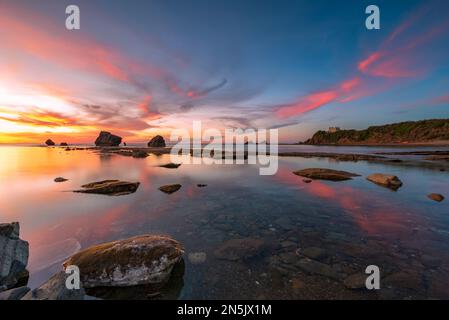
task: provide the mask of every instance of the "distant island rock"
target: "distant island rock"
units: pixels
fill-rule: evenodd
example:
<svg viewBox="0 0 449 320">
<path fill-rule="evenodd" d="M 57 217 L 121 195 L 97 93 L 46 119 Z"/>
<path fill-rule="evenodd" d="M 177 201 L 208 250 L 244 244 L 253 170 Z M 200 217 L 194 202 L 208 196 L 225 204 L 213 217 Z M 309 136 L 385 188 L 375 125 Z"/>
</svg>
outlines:
<svg viewBox="0 0 449 320">
<path fill-rule="evenodd" d="M 49 146 L 54 146 L 55 144 L 55 142 L 50 139 L 47 139 L 45 142 L 46 145 Z"/>
<path fill-rule="evenodd" d="M 64 142 L 61 142 L 60 145 L 61 146 L 66 146 L 67 148 L 68 144 L 69 143 Z"/>
<path fill-rule="evenodd" d="M 317 132 L 309 139 L 304 142 L 304 144 L 313 145 L 365 145 L 388 144 L 405 144 L 409 143 L 414 144 L 445 141 L 449 143 L 449 119 L 432 119 L 430 120 L 412 121 L 376 126 L 372 126 L 363 130 L 343 130 L 337 127 L 332 127 L 327 131 L 321 130 Z"/>
<path fill-rule="evenodd" d="M 166 147 L 166 145 L 165 141 L 163 137 L 159 135 L 158 135 L 154 137 L 148 142 L 148 147 Z"/>
<path fill-rule="evenodd" d="M 98 146 L 119 146 L 122 140 L 122 138 L 116 135 L 111 134 L 110 132 L 102 131 L 101 131 L 99 135 L 95 141 L 95 145 Z"/>
</svg>

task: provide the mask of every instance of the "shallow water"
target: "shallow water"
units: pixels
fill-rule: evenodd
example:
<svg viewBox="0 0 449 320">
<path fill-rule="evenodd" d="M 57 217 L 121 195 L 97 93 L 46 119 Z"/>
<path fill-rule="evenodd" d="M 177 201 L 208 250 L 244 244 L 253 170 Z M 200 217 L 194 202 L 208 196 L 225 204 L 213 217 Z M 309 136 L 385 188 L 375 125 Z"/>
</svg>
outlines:
<svg viewBox="0 0 449 320">
<path fill-rule="evenodd" d="M 337 162 L 329 159 L 280 158 L 278 173 L 273 176 L 260 176 L 257 165 L 183 165 L 177 169 L 160 168 L 156 165 L 170 162 L 169 155 L 151 155 L 144 160 L 116 155 L 101 155 L 91 150 L 66 151 L 62 148 L 16 147 L 0 147 L 0 222 L 20 221 L 22 238 L 30 242 L 29 286 L 36 287 L 61 268 L 61 262 L 79 249 L 95 244 L 146 233 L 168 234 L 183 243 L 186 249 L 185 268 L 181 283 L 161 298 L 202 299 L 254 299 L 361 298 L 366 299 L 449 298 L 449 199 L 439 203 L 429 200 L 425 195 L 434 192 L 449 196 L 449 173 L 415 167 L 394 166 L 364 162 Z M 104 179 L 117 179 L 142 182 L 136 193 L 117 197 L 69 192 L 83 184 Z M 237 238 L 263 239 L 263 249 L 257 255 L 232 261 L 218 259 L 214 253 L 225 241 Z M 349 171 L 363 175 L 350 181 L 338 182 L 314 181 L 308 185 L 291 172 L 308 167 L 323 167 Z M 381 289 L 377 291 L 347 289 L 344 285 L 346 276 L 364 272 L 367 265 L 378 265 L 381 271 Z M 319 247 L 324 253 L 318 260 L 333 272 L 307 271 L 296 263 L 303 257 L 303 249 Z M 403 187 L 394 192 L 371 183 L 363 177 L 374 172 L 395 174 L 404 182 Z M 158 190 L 159 186 L 179 182 L 183 187 L 175 194 L 167 195 Z M 194 264 L 187 258 L 191 252 L 205 252 L 207 256 L 205 263 Z M 115 297 L 142 298 L 141 292 L 131 290 Z M 312 151 L 299 146 L 288 146 L 288 151 Z M 56 183 L 52 180 L 59 175 L 70 180 L 63 183 Z M 334 148 L 319 151 L 344 153 L 349 150 Z M 206 188 L 198 188 L 197 183 L 208 184 Z"/>
</svg>

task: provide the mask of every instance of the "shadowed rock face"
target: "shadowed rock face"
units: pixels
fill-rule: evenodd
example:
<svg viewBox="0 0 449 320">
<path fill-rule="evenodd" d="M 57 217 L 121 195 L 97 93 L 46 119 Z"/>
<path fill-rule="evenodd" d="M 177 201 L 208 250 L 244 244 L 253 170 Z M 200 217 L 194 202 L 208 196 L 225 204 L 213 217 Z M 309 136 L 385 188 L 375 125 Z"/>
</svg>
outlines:
<svg viewBox="0 0 449 320">
<path fill-rule="evenodd" d="M 120 240 L 93 246 L 77 253 L 70 258 L 63 264 L 65 268 L 70 265 L 75 265 L 79 267 L 81 276 L 81 280 L 85 288 L 102 287 L 117 287 L 165 283 L 169 279 L 174 265 L 180 261 L 184 252 L 182 245 L 176 240 L 163 236 L 143 235 L 123 240 Z"/>
<path fill-rule="evenodd" d="M 253 257 L 261 253 L 264 248 L 264 244 L 263 240 L 259 239 L 247 238 L 241 239 L 231 239 L 225 242 L 219 247 L 215 250 L 214 254 L 217 259 L 228 260 L 232 261 L 248 259 Z"/>
<path fill-rule="evenodd" d="M 46 140 L 45 144 L 48 146 L 54 146 L 55 145 L 55 141 L 54 143 L 51 139 L 47 139 L 49 140 Z"/>
<path fill-rule="evenodd" d="M 166 147 L 165 141 L 163 137 L 159 135 L 158 135 L 154 137 L 148 142 L 148 147 Z"/>
<path fill-rule="evenodd" d="M 0 224 L 0 291 L 6 290 L 18 286 L 26 284 L 29 275 L 26 266 L 28 262 L 29 250 L 29 243 L 19 238 L 19 232 L 20 230 L 18 222 Z"/>
<path fill-rule="evenodd" d="M 379 173 L 374 173 L 376 174 L 369 175 L 366 179 L 376 184 L 389 188 L 393 190 L 396 190 L 402 186 L 402 181 L 396 176 L 392 175 L 388 175 Z"/>
<path fill-rule="evenodd" d="M 75 190 L 72 192 L 81 193 L 85 193 L 102 194 L 114 196 L 124 195 L 134 193 L 138 188 L 140 184 L 139 182 L 129 182 L 117 180 L 105 180 L 103 181 L 95 182 L 87 184 L 80 186 L 85 189 Z"/>
<path fill-rule="evenodd" d="M 350 180 L 353 177 L 359 176 L 358 174 L 350 173 L 350 172 L 319 168 L 309 168 L 307 169 L 300 170 L 293 172 L 295 175 L 302 176 L 307 178 L 316 179 L 336 181 Z"/>
<path fill-rule="evenodd" d="M 67 277 L 71 274 L 67 274 L 62 271 L 52 276 L 47 282 L 46 282 L 39 287 L 27 293 L 21 300 L 83 300 L 85 293 L 83 288 L 70 290 L 66 288 L 66 283 Z"/>
<path fill-rule="evenodd" d="M 95 141 L 95 145 L 98 146 L 119 146 L 122 140 L 122 138 L 118 136 L 114 135 L 109 132 L 103 131 L 101 131 L 99 135 Z"/>
</svg>

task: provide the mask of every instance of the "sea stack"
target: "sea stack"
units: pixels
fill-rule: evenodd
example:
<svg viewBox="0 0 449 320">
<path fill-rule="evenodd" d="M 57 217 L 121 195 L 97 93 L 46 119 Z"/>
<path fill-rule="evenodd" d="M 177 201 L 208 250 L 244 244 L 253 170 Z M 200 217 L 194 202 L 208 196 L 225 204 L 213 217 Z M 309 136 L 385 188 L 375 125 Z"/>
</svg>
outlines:
<svg viewBox="0 0 449 320">
<path fill-rule="evenodd" d="M 49 146 L 54 146 L 55 145 L 55 141 L 54 143 L 51 139 L 47 139 L 45 142 L 46 145 Z"/>
<path fill-rule="evenodd" d="M 95 145 L 98 146 L 119 146 L 122 140 L 122 138 L 118 136 L 114 135 L 109 132 L 103 131 L 101 131 L 99 135 L 95 141 Z"/>
<path fill-rule="evenodd" d="M 158 135 L 154 137 L 148 142 L 148 147 L 166 147 L 165 141 L 163 137 L 159 135 Z"/>
</svg>

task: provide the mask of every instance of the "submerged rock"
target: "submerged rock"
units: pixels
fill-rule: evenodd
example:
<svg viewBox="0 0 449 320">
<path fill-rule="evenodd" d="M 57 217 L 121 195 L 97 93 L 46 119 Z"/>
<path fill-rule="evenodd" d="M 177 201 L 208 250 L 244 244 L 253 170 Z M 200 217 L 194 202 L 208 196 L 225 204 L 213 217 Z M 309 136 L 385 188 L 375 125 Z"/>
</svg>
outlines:
<svg viewBox="0 0 449 320">
<path fill-rule="evenodd" d="M 303 255 L 309 258 L 316 260 L 320 260 L 326 257 L 327 256 L 327 252 L 323 249 L 318 247 L 308 247 L 301 251 Z"/>
<path fill-rule="evenodd" d="M 197 184 L 197 187 L 201 188 L 206 187 L 207 187 L 207 184 Z"/>
<path fill-rule="evenodd" d="M 175 192 L 179 190 L 182 186 L 179 184 L 173 184 L 169 185 L 166 185 L 159 187 L 159 190 L 165 193 L 170 194 Z"/>
<path fill-rule="evenodd" d="M 176 240 L 164 236 L 142 235 L 123 240 L 114 241 L 93 246 L 79 252 L 71 257 L 63 264 L 65 268 L 70 265 L 75 265 L 79 267 L 81 275 L 81 280 L 85 288 L 109 286 L 132 286 L 145 284 L 160 283 L 166 282 L 169 278 L 174 265 L 180 261 L 184 252 L 182 245 Z"/>
<path fill-rule="evenodd" d="M 369 175 L 366 179 L 376 184 L 395 190 L 399 189 L 402 185 L 402 181 L 396 176 L 392 175 L 388 175 L 379 173 L 374 173 L 376 174 Z"/>
<path fill-rule="evenodd" d="M 132 153 L 132 157 L 135 158 L 145 158 L 149 156 L 150 155 L 146 152 L 142 150 L 133 150 Z"/>
<path fill-rule="evenodd" d="M 18 221 L 11 223 L 6 223 L 0 224 L 0 291 L 2 291 L 27 284 L 29 274 L 26 268 L 28 262 L 29 252 L 29 243 L 19 238 L 20 229 Z"/>
<path fill-rule="evenodd" d="M 350 289 L 359 289 L 366 288 L 366 281 L 367 275 L 362 273 L 357 273 L 349 276 L 345 279 L 343 283 L 345 286 L 346 287 Z"/>
<path fill-rule="evenodd" d="M 304 181 L 302 182 L 306 183 L 310 183 L 313 181 L 310 179 L 306 178 L 302 180 Z"/>
<path fill-rule="evenodd" d="M 51 139 L 47 139 L 45 142 L 46 145 L 49 146 L 54 146 L 55 145 L 55 141 L 54 143 Z"/>
<path fill-rule="evenodd" d="M 165 141 L 163 137 L 159 135 L 158 135 L 154 137 L 147 143 L 148 147 L 166 147 Z"/>
<path fill-rule="evenodd" d="M 119 146 L 122 140 L 122 138 L 118 136 L 114 135 L 109 132 L 103 131 L 101 131 L 99 135 L 95 141 L 95 145 L 98 146 Z"/>
<path fill-rule="evenodd" d="M 175 169 L 179 167 L 180 165 L 181 167 L 181 164 L 169 163 L 167 164 L 159 165 L 159 167 L 167 168 L 171 169 Z"/>
<path fill-rule="evenodd" d="M 215 250 L 214 254 L 216 258 L 226 260 L 235 261 L 244 259 L 248 259 L 258 255 L 262 252 L 264 248 L 264 244 L 263 240 L 254 238 L 243 238 L 241 239 L 232 239 L 225 242 L 219 247 Z"/>
<path fill-rule="evenodd" d="M 46 282 L 39 287 L 27 293 L 21 300 L 84 300 L 85 292 L 81 284 L 79 289 L 67 289 L 66 284 L 67 277 L 71 274 L 67 274 L 63 271 L 62 271 L 52 276 L 47 282 Z"/>
<path fill-rule="evenodd" d="M 188 259 L 190 263 L 195 264 L 201 264 L 205 262 L 207 258 L 207 254 L 204 252 L 193 252 L 188 254 Z"/>
<path fill-rule="evenodd" d="M 340 171 L 331 169 L 319 168 L 309 168 L 307 169 L 300 170 L 292 172 L 296 175 L 308 178 L 325 180 L 338 181 L 348 180 L 360 175 L 344 171 Z"/>
<path fill-rule="evenodd" d="M 104 181 L 95 182 L 87 184 L 80 186 L 85 189 L 75 190 L 72 192 L 81 193 L 85 193 L 102 194 L 114 196 L 127 195 L 136 192 L 141 182 L 129 182 L 117 180 L 102 180 Z"/>
<path fill-rule="evenodd" d="M 440 202 L 444 200 L 446 198 L 443 195 L 435 193 L 430 193 L 432 194 L 427 195 L 428 198 L 435 201 Z"/>
<path fill-rule="evenodd" d="M 53 181 L 58 183 L 67 181 L 69 180 L 62 177 L 58 177 L 54 179 L 55 180 Z"/>
<path fill-rule="evenodd" d="M 337 280 L 341 278 L 338 272 L 331 266 L 311 259 L 305 258 L 300 260 L 299 260 L 296 265 L 299 268 L 304 271 L 308 273 L 320 275 L 325 277 L 330 278 Z"/>
</svg>

